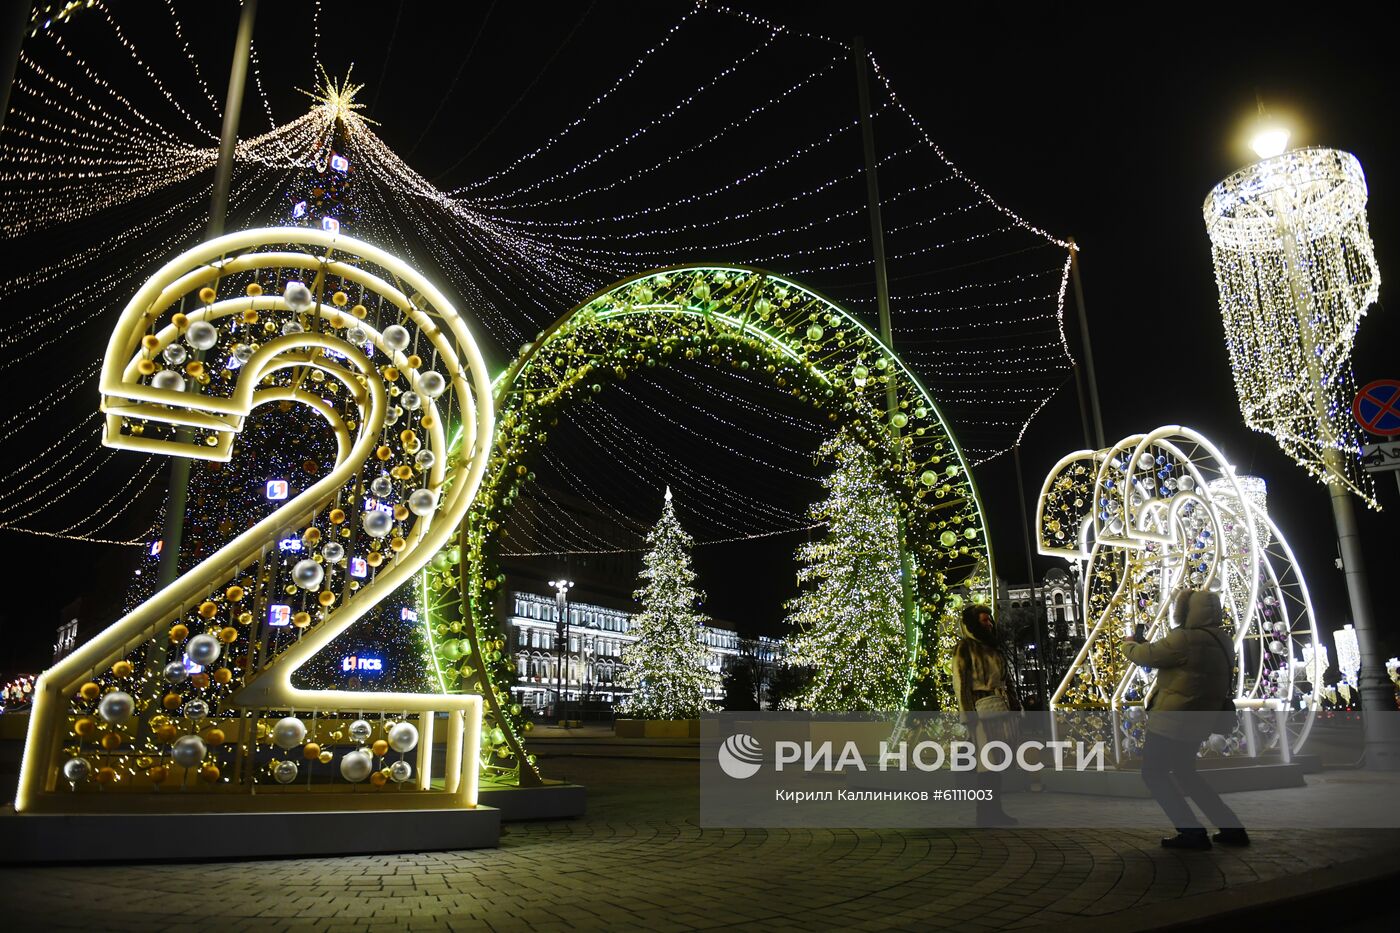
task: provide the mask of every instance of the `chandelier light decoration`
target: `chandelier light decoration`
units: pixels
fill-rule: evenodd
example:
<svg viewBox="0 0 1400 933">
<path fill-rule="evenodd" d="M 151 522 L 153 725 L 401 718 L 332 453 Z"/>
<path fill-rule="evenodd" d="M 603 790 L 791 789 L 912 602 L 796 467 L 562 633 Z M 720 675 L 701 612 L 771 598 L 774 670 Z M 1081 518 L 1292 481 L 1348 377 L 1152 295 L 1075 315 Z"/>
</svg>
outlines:
<svg viewBox="0 0 1400 933">
<path fill-rule="evenodd" d="M 120 316 L 103 360 L 100 379 L 105 447 L 223 463 L 242 455 L 235 441 L 254 409 L 269 404 L 325 422 L 336 438 L 336 462 L 305 489 L 45 672 L 37 682 L 15 809 L 34 812 L 165 810 L 405 809 L 476 806 L 483 696 L 307 689 L 295 678 L 300 668 L 417 573 L 458 528 L 482 480 L 493 422 L 489 376 L 472 334 L 447 298 L 416 270 L 375 246 L 320 230 L 284 227 L 228 233 L 170 260 L 137 291 Z M 448 745 L 445 771 L 433 781 L 433 729 Z M 489 731 L 499 733 L 499 697 L 490 696 Z M 448 453 L 448 425 L 460 425 L 456 447 Z M 488 739 L 485 754 L 500 755 Z"/>
<path fill-rule="evenodd" d="M 1377 297 L 1380 278 L 1366 219 L 1367 186 L 1359 161 L 1349 153 L 1319 147 L 1290 150 L 1250 165 L 1220 182 L 1205 199 L 1204 217 L 1211 243 L 1227 345 L 1243 417 L 1251 428 L 1273 435 L 1286 453 L 1324 484 L 1343 484 L 1377 509 L 1373 485 L 1357 463 L 1362 442 L 1349 414 L 1355 388 L 1350 354 L 1360 321 Z"/>
<path fill-rule="evenodd" d="M 1290 751 L 1297 752 L 1305 739 L 1319 700 L 1323 668 L 1310 649 L 1319 642 L 1309 593 L 1291 549 L 1266 511 L 1266 487 L 1258 477 L 1239 476 L 1207 438 L 1188 428 L 1168 425 L 1147 434 L 1129 436 L 1108 449 L 1079 451 L 1062 458 L 1045 480 L 1038 506 L 1037 528 L 1039 553 L 1067 558 L 1084 566 L 1081 610 L 1089 628 L 1087 639 L 1051 700 L 1051 710 L 1105 710 L 1125 729 L 1117 746 L 1132 753 L 1154 674 L 1125 661 L 1120 648 L 1124 633 L 1141 624 L 1149 641 L 1168 633 L 1172 596 L 1182 588 L 1218 590 L 1236 650 L 1236 705 L 1243 709 L 1302 710 L 1306 715 L 1259 721 L 1269 748 L 1286 734 Z"/>
</svg>

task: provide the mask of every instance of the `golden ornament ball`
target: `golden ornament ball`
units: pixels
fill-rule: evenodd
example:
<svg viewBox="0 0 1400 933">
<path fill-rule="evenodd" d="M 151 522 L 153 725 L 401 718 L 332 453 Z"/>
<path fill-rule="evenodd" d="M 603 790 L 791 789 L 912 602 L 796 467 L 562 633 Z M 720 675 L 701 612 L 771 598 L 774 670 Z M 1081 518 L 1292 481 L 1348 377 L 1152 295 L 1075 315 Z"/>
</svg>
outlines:
<svg viewBox="0 0 1400 933">
<path fill-rule="evenodd" d="M 79 691 L 80 696 L 86 700 L 96 700 L 101 694 L 101 688 L 96 682 L 88 682 L 83 684 Z"/>
<path fill-rule="evenodd" d="M 150 718 L 150 728 L 154 730 L 166 725 L 170 723 L 170 718 L 163 714 L 158 714 Z"/>
<path fill-rule="evenodd" d="M 292 616 L 292 625 L 297 628 L 305 628 L 309 626 L 311 622 L 311 617 L 309 613 L 305 611 L 299 611 Z"/>
<path fill-rule="evenodd" d="M 187 639 L 189 632 L 188 627 L 180 623 L 176 623 L 169 631 L 169 640 L 173 643 L 181 643 Z"/>
<path fill-rule="evenodd" d="M 419 369 L 422 365 L 422 360 L 420 356 L 416 354 L 410 354 L 405 361 L 407 367 L 413 369 Z"/>
<path fill-rule="evenodd" d="M 178 728 L 171 724 L 166 724 L 161 726 L 155 730 L 156 737 L 161 743 L 166 744 L 172 743 L 180 734 Z M 176 697 L 176 705 L 178 705 L 179 698 Z"/>
<path fill-rule="evenodd" d="M 263 288 L 258 282 L 252 282 L 244 289 L 248 297 L 257 297 L 263 295 Z"/>
<path fill-rule="evenodd" d="M 388 776 L 386 772 L 381 770 L 373 772 L 370 777 L 371 784 L 377 787 L 381 787 L 385 786 L 388 780 Z"/>
<path fill-rule="evenodd" d="M 222 745 L 226 740 L 225 732 L 221 729 L 216 727 L 206 730 L 203 734 L 203 738 L 207 745 L 212 746 Z"/>
<path fill-rule="evenodd" d="M 365 306 L 361 304 L 357 304 L 351 308 L 351 312 L 356 318 L 363 319 L 367 317 L 367 310 Z"/>
<path fill-rule="evenodd" d="M 153 353 L 160 349 L 160 341 L 158 337 L 149 334 L 142 337 L 142 347 L 149 353 Z"/>
<path fill-rule="evenodd" d="M 335 601 L 335 596 L 333 592 L 323 590 L 317 597 L 318 604 L 324 607 L 329 607 L 333 605 Z"/>
<path fill-rule="evenodd" d="M 431 428 L 436 424 L 436 420 L 434 416 L 430 414 L 426 414 L 421 417 L 420 422 L 424 428 Z"/>
<path fill-rule="evenodd" d="M 191 360 L 186 364 L 185 369 L 186 373 L 191 376 L 197 378 L 204 374 L 205 370 L 204 364 L 198 360 Z"/>
<path fill-rule="evenodd" d="M 230 683 L 233 677 L 233 673 L 228 667 L 222 667 L 215 670 L 212 675 L 215 682 L 222 685 Z"/>
<path fill-rule="evenodd" d="M 118 776 L 116 770 L 109 766 L 104 766 L 98 770 L 95 776 L 95 780 L 100 784 L 108 784 L 115 783 Z"/>
<path fill-rule="evenodd" d="M 155 759 L 149 756 L 142 756 L 136 759 L 136 766 L 141 769 L 147 769 L 153 766 L 155 762 Z"/>
<path fill-rule="evenodd" d="M 327 750 L 328 751 L 322 751 L 318 757 L 318 761 L 323 764 L 328 764 L 333 760 L 334 756 L 332 752 Z"/>
<path fill-rule="evenodd" d="M 379 567 L 383 560 L 383 554 L 377 551 L 371 551 L 365 558 L 370 567 Z"/>
<path fill-rule="evenodd" d="M 311 760 L 318 758 L 321 752 L 320 745 L 314 742 L 309 742 L 304 745 L 303 752 L 304 758 Z"/>
<path fill-rule="evenodd" d="M 386 445 L 382 445 L 377 448 L 375 454 L 377 459 L 381 461 L 389 461 L 392 457 L 392 450 Z"/>
<path fill-rule="evenodd" d="M 331 510 L 328 517 L 331 523 L 337 525 L 343 524 L 346 520 L 346 515 L 345 511 L 339 508 Z"/>
<path fill-rule="evenodd" d="M 156 370 L 156 365 L 152 360 L 144 359 L 137 362 L 137 370 L 142 375 L 152 375 Z"/>
<path fill-rule="evenodd" d="M 245 592 L 242 586 L 232 585 L 226 589 L 225 598 L 230 602 L 239 602 L 244 598 Z"/>
<path fill-rule="evenodd" d="M 102 737 L 101 742 L 102 747 L 107 750 L 112 751 L 120 748 L 124 740 L 124 736 L 119 732 L 112 731 L 107 733 Z"/>
<path fill-rule="evenodd" d="M 383 367 L 382 374 L 385 379 L 391 382 L 397 380 L 400 374 L 397 367 L 391 365 Z"/>
<path fill-rule="evenodd" d="M 123 678 L 131 676 L 134 671 L 134 667 L 130 661 L 124 659 L 116 662 L 112 668 L 112 672 L 116 677 Z"/>
<path fill-rule="evenodd" d="M 348 302 L 348 295 L 343 291 L 336 291 L 332 296 L 332 303 L 338 307 L 344 307 Z"/>
<path fill-rule="evenodd" d="M 396 479 L 401 480 L 407 480 L 412 478 L 413 472 L 411 467 L 405 464 L 401 464 L 394 467 L 391 471 L 391 476 Z"/>
<path fill-rule="evenodd" d="M 190 684 L 197 689 L 203 690 L 208 688 L 210 683 L 210 678 L 208 673 L 201 672 L 191 675 Z"/>
<path fill-rule="evenodd" d="M 393 514 L 395 521 L 401 522 L 406 520 L 410 513 L 406 505 L 399 502 L 394 508 Z"/>
<path fill-rule="evenodd" d="M 207 286 L 199 290 L 199 300 L 205 304 L 213 304 L 217 297 L 217 291 L 213 288 Z"/>
<path fill-rule="evenodd" d="M 199 606 L 198 611 L 199 615 L 205 619 L 213 619 L 218 613 L 218 608 L 217 604 L 211 601 L 205 601 Z"/>
<path fill-rule="evenodd" d="M 95 734 L 97 726 L 96 721 L 89 717 L 84 717 L 77 720 L 74 725 L 74 731 L 77 736 L 81 738 L 88 738 Z"/>
<path fill-rule="evenodd" d="M 321 539 L 321 531 L 317 528 L 313 526 L 307 528 L 304 532 L 302 537 L 304 542 L 310 544 L 317 544 Z"/>
<path fill-rule="evenodd" d="M 171 322 L 177 329 L 183 330 L 189 326 L 189 319 L 187 315 L 178 312 L 172 315 Z"/>
<path fill-rule="evenodd" d="M 266 721 L 259 721 L 256 726 L 255 730 L 256 738 L 260 740 L 266 738 L 270 731 L 270 727 Z"/>
<path fill-rule="evenodd" d="M 381 739 L 374 742 L 371 746 L 371 751 L 375 756 L 382 757 L 388 753 L 389 747 L 387 741 Z"/>
<path fill-rule="evenodd" d="M 225 644 L 230 644 L 238 640 L 239 634 L 237 629 L 231 626 L 226 626 L 221 628 L 218 634 L 219 641 Z"/>
<path fill-rule="evenodd" d="M 148 778 L 155 784 L 160 784 L 165 781 L 167 774 L 167 768 L 157 765 L 149 768 L 146 772 Z"/>
<path fill-rule="evenodd" d="M 252 309 L 245 309 L 241 315 L 242 321 L 246 324 L 253 324 L 257 322 L 259 318 L 259 311 Z"/>
<path fill-rule="evenodd" d="M 205 765 L 200 769 L 199 776 L 201 780 L 207 783 L 214 783 L 218 781 L 220 776 L 220 770 L 217 765 L 211 763 Z"/>
</svg>

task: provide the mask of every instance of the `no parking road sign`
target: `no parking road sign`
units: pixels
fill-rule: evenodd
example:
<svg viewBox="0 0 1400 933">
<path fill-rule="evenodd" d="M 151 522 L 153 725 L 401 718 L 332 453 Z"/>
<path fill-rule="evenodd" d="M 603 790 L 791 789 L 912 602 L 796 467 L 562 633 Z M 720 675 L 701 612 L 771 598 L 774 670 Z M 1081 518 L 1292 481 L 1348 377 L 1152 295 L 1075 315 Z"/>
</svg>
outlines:
<svg viewBox="0 0 1400 933">
<path fill-rule="evenodd" d="M 1362 388 L 1355 397 L 1352 408 L 1356 421 L 1368 432 L 1387 437 L 1400 434 L 1400 380 L 1384 379 L 1371 382 Z"/>
</svg>

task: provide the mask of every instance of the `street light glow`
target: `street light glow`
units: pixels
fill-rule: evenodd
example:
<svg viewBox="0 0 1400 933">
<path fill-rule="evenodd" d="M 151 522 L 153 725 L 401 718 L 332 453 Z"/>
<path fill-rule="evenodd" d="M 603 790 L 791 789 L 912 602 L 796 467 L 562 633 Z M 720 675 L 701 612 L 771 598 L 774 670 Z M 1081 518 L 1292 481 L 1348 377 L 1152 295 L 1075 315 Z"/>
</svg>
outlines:
<svg viewBox="0 0 1400 933">
<path fill-rule="evenodd" d="M 1290 136 L 1289 128 L 1276 124 L 1266 124 L 1257 130 L 1251 138 L 1250 145 L 1253 150 L 1261 159 L 1270 158 L 1281 154 L 1287 149 Z"/>
</svg>

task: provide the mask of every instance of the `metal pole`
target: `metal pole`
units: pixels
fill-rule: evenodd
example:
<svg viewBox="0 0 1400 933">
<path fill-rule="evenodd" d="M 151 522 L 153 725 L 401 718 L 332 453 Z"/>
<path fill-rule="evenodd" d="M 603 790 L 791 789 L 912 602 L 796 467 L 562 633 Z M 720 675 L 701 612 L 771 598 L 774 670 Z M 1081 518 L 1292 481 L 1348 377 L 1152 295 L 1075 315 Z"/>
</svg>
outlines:
<svg viewBox="0 0 1400 933">
<path fill-rule="evenodd" d="M 1021 517 L 1026 548 L 1026 563 L 1031 595 L 1031 607 L 1039 648 L 1037 654 L 1037 665 L 1041 696 L 1046 699 L 1048 708 L 1048 687 L 1049 681 L 1046 660 L 1048 649 L 1048 635 L 1047 626 L 1042 624 L 1042 615 L 1037 607 L 1038 591 L 1033 563 L 1033 542 L 1025 499 L 1025 484 L 1023 478 L 1019 442 L 1013 446 L 1013 455 L 1017 484 L 1017 496 Z"/>
<path fill-rule="evenodd" d="M 865 47 L 862 37 L 855 37 L 852 49 L 856 71 L 859 113 L 862 137 L 881 340 L 893 356 L 892 330 L 880 200 Z M 906 649 L 912 659 L 918 648 L 918 631 L 916 625 L 913 586 L 913 564 L 905 543 L 906 538 L 904 516 L 896 514 L 900 568 L 901 597 L 906 639 Z M 900 446 L 900 430 L 888 420 L 899 410 L 896 383 L 891 372 L 886 382 L 887 426 L 896 447 Z"/>
<path fill-rule="evenodd" d="M 0 127 L 3 127 L 9 108 L 9 99 L 21 52 L 24 39 L 29 29 L 32 10 L 32 0 L 5 0 L 3 21 L 6 25 L 0 31 L 3 38 L 0 42 Z"/>
<path fill-rule="evenodd" d="M 1069 241 L 1071 248 L 1071 276 L 1077 310 L 1084 361 L 1084 372 L 1087 380 L 1089 400 L 1094 429 L 1094 449 L 1103 449 L 1106 445 L 1092 348 L 1079 268 L 1078 251 L 1074 238 L 1070 236 Z"/>
<path fill-rule="evenodd" d="M 223 235 L 232 180 L 233 166 L 257 4 L 257 0 L 243 0 L 227 92 L 219 154 L 214 176 L 210 214 L 206 230 L 206 240 Z M 189 457 L 176 455 L 171 458 L 169 489 L 157 575 L 157 589 L 168 586 L 178 577 L 191 465 Z M 188 441 L 192 434 L 188 428 L 177 430 L 177 438 Z M 190 379 L 186 391 L 194 391 L 197 383 Z M 196 352 L 196 359 L 202 358 L 202 352 Z"/>
</svg>

